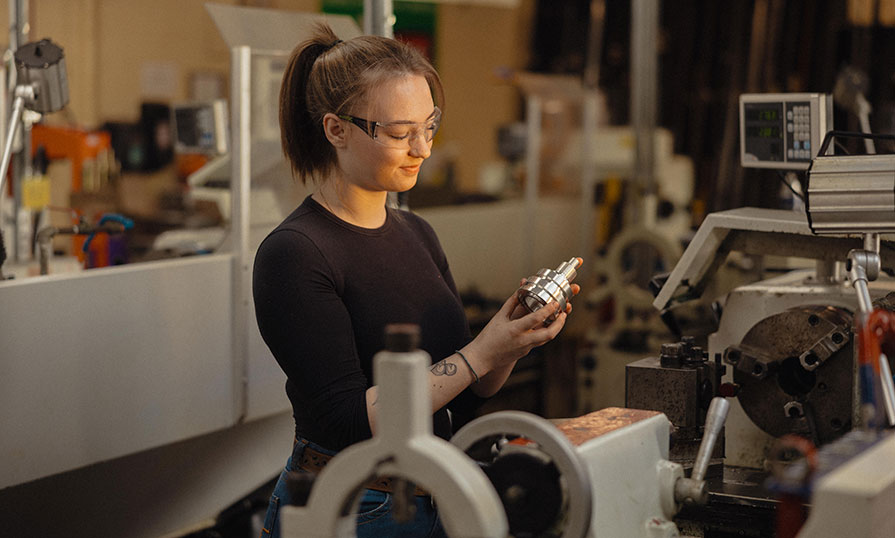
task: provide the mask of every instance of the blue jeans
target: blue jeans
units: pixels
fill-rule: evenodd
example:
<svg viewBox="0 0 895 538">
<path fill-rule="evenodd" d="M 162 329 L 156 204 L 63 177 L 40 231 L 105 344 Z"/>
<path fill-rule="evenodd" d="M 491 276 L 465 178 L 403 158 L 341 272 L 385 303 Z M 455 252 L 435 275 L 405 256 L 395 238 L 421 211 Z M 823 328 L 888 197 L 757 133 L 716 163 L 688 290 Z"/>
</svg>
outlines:
<svg viewBox="0 0 895 538">
<path fill-rule="evenodd" d="M 440 521 L 436 510 L 430 496 L 416 496 L 416 514 L 413 520 L 405 524 L 399 524 L 392 517 L 392 494 L 380 491 L 367 489 L 361 500 L 357 516 L 357 538 L 391 537 L 422 538 L 447 538 Z M 292 455 L 287 459 L 286 465 L 277 482 L 270 500 L 262 531 L 261 538 L 281 538 L 278 514 L 280 507 L 290 504 L 291 500 L 286 484 L 287 472 L 304 472 L 297 467 L 305 447 L 309 446 L 313 449 L 325 454 L 334 455 L 334 452 L 300 437 L 293 447 Z"/>
</svg>

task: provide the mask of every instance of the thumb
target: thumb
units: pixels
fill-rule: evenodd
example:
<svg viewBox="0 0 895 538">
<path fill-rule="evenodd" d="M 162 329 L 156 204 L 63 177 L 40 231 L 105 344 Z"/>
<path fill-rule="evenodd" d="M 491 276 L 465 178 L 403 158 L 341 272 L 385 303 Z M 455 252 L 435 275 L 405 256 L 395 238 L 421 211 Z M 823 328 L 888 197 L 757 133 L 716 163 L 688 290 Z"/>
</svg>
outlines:
<svg viewBox="0 0 895 538">
<path fill-rule="evenodd" d="M 514 292 L 505 302 L 497 313 L 506 317 L 510 317 L 515 308 L 520 304 L 517 293 Z"/>
</svg>

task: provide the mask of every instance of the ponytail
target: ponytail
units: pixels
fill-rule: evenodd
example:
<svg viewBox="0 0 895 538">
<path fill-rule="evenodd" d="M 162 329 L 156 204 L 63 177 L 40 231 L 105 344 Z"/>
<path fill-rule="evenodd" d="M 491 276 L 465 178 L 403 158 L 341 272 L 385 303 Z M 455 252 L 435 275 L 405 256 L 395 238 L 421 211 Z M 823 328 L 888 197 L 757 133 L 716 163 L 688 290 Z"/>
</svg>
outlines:
<svg viewBox="0 0 895 538">
<path fill-rule="evenodd" d="M 318 58 L 340 41 L 328 26 L 319 25 L 315 37 L 298 46 L 293 52 L 285 70 L 279 96 L 279 118 L 282 150 L 292 163 L 293 175 L 297 173 L 303 184 L 317 172 L 326 173 L 331 166 L 325 163 L 335 162 L 335 151 L 323 134 L 322 118 L 315 117 L 308 105 L 308 85 L 312 69 Z M 292 148 L 303 148 L 293 152 Z"/>
</svg>

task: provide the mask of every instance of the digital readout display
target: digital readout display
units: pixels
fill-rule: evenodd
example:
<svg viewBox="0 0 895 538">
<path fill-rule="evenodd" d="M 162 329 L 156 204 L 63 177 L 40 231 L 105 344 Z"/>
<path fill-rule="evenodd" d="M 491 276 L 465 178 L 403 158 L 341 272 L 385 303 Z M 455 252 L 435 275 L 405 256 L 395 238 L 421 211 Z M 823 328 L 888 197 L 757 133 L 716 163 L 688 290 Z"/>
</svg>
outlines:
<svg viewBox="0 0 895 538">
<path fill-rule="evenodd" d="M 773 107 L 761 107 L 751 106 L 747 108 L 745 112 L 746 120 L 751 121 L 777 121 L 780 119 L 779 112 L 779 104 Z"/>
<path fill-rule="evenodd" d="M 752 125 L 745 128 L 746 136 L 752 138 L 782 138 L 782 129 L 778 126 L 758 126 Z"/>
</svg>

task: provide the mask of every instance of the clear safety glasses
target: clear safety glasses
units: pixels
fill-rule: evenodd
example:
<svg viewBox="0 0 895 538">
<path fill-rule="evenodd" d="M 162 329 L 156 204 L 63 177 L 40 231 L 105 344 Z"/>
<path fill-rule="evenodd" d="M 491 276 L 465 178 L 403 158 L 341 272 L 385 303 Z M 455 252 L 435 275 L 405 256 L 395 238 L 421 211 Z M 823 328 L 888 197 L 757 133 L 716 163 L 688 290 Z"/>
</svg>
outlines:
<svg viewBox="0 0 895 538">
<path fill-rule="evenodd" d="M 363 130 L 376 142 L 387 147 L 397 149 L 409 149 L 412 143 L 417 137 L 421 137 L 428 143 L 432 141 L 440 126 L 442 111 L 436 106 L 433 112 L 425 122 L 396 121 L 385 123 L 376 122 L 348 115 L 338 115 L 340 119 L 349 121 Z"/>
</svg>

